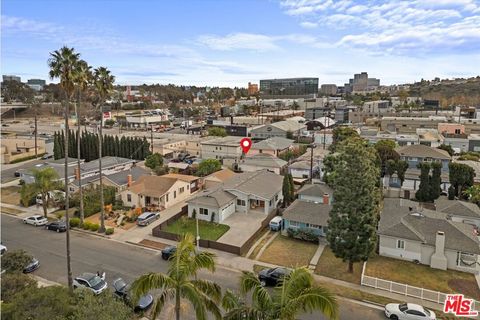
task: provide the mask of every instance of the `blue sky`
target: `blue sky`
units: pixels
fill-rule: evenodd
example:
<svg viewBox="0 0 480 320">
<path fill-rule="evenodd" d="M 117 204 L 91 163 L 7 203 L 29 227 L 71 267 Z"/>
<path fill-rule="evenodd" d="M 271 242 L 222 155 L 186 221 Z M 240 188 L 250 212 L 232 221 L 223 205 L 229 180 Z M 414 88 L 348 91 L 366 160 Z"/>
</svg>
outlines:
<svg viewBox="0 0 480 320">
<path fill-rule="evenodd" d="M 382 84 L 404 83 L 422 79 L 475 76 L 480 74 L 480 0 L 406 0 L 402 1 L 298 0 L 177 0 L 173 1 L 145 0 L 2 0 L 1 58 L 2 74 L 19 74 L 23 81 L 30 78 L 48 79 L 47 60 L 50 52 L 64 45 L 73 46 L 93 67 L 104 66 L 110 68 L 120 84 L 160 83 L 165 84 L 246 86 L 249 81 L 257 82 L 262 78 L 308 76 L 318 76 L 320 83 L 344 84 L 355 73 L 367 71 L 371 77 L 380 78 Z"/>
</svg>

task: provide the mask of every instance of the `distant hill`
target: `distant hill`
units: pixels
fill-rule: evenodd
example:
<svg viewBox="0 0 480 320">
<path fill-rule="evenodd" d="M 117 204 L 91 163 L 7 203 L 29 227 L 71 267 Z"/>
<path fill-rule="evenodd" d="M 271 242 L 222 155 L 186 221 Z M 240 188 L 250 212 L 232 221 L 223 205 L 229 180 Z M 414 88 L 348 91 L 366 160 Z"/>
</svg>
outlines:
<svg viewBox="0 0 480 320">
<path fill-rule="evenodd" d="M 443 80 L 437 79 L 430 81 L 422 80 L 421 82 L 417 82 L 410 86 L 409 95 L 412 96 L 420 96 L 425 99 L 439 100 L 442 108 L 457 105 L 480 106 L 480 76 L 473 78 L 465 79 Z"/>
</svg>

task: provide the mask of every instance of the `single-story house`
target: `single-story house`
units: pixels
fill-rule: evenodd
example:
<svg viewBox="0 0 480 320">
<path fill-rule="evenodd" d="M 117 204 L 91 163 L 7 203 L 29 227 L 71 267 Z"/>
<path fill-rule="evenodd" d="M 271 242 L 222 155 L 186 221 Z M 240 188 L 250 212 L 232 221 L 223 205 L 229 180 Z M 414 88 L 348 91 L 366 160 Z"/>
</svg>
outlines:
<svg viewBox="0 0 480 320">
<path fill-rule="evenodd" d="M 298 161 L 293 163 L 288 166 L 288 171 L 292 176 L 295 179 L 310 179 L 311 162 L 303 160 L 304 161 Z M 312 165 L 313 167 L 313 175 L 314 177 L 318 175 L 320 171 L 318 163 L 314 161 Z"/>
<path fill-rule="evenodd" d="M 295 121 L 286 120 L 264 125 L 250 130 L 250 134 L 252 138 L 256 140 L 267 139 L 273 137 L 282 137 L 287 138 L 287 135 L 290 134 L 294 137 L 299 136 L 302 130 L 306 128 L 305 124 L 299 123 Z"/>
<path fill-rule="evenodd" d="M 417 207 L 418 203 L 407 200 L 386 198 L 379 222 L 378 232 L 379 240 L 379 254 L 385 256 L 403 260 L 417 261 L 422 264 L 442 270 L 453 269 L 477 274 L 480 270 L 480 243 L 474 231 L 474 226 L 449 220 L 447 214 L 440 212 Z"/>
<path fill-rule="evenodd" d="M 272 137 L 265 140 L 260 141 L 252 145 L 248 155 L 265 154 L 270 154 L 277 157 L 281 153 L 293 149 L 294 140 L 289 139 L 282 137 Z"/>
<path fill-rule="evenodd" d="M 288 163 L 288 162 L 269 154 L 257 154 L 253 156 L 249 157 L 242 160 L 238 163 L 238 166 L 241 171 L 248 172 L 256 171 L 265 169 L 269 171 L 273 172 L 277 174 L 282 174 Z"/>
<path fill-rule="evenodd" d="M 480 228 L 480 207 L 476 204 L 464 201 L 458 200 L 448 200 L 448 197 L 442 196 L 435 201 L 436 210 L 445 213 L 451 220 L 455 222 L 459 222 L 471 225 L 476 226 L 477 229 Z"/>
<path fill-rule="evenodd" d="M 227 168 L 226 168 L 215 172 L 203 178 L 203 185 L 204 189 L 210 189 L 220 184 L 236 175 L 237 174 L 233 171 Z"/>
<path fill-rule="evenodd" d="M 225 219 L 234 212 L 239 212 L 244 214 L 257 213 L 267 215 L 271 212 L 276 209 L 283 199 L 282 188 L 283 177 L 274 173 L 264 170 L 258 171 L 241 173 L 235 175 L 221 184 L 206 190 L 194 198 L 187 201 L 189 218 L 193 216 L 193 209 L 197 213 L 201 213 L 196 217 L 206 220 L 211 221 L 211 215 L 214 214 L 214 221 L 221 223 Z"/>
<path fill-rule="evenodd" d="M 146 176 L 142 176 L 129 187 L 121 193 L 121 198 L 125 206 L 134 207 L 150 207 L 157 208 L 160 210 L 170 207 L 187 198 L 198 189 L 198 177 L 176 174 L 170 174 L 162 176 L 156 176 L 150 175 Z"/>
<path fill-rule="evenodd" d="M 307 184 L 302 187 L 297 193 L 298 199 L 308 201 L 322 203 L 325 201 L 325 195 L 329 196 L 328 202 L 330 205 L 333 201 L 333 191 L 327 184 L 322 183 L 320 184 Z"/>
</svg>

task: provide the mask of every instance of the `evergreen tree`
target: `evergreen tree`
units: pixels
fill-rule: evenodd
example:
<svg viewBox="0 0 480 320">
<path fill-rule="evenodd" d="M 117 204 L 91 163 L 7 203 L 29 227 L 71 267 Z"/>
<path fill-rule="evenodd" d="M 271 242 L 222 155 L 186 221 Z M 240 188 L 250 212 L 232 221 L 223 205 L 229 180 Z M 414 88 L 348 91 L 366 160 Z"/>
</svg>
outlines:
<svg viewBox="0 0 480 320">
<path fill-rule="evenodd" d="M 434 162 L 431 164 L 432 170 L 432 175 L 430 179 L 430 197 L 429 201 L 433 202 L 434 200 L 438 199 L 441 194 L 441 172 L 442 164 L 438 162 Z"/>
<path fill-rule="evenodd" d="M 120 157 L 126 158 L 127 151 L 126 150 L 126 140 L 124 136 L 122 136 L 120 140 L 119 146 L 120 152 Z"/>
<path fill-rule="evenodd" d="M 283 179 L 282 188 L 283 201 L 284 207 L 287 207 L 293 200 L 293 198 L 291 190 L 291 186 L 290 181 L 289 174 L 285 174 Z"/>
<path fill-rule="evenodd" d="M 420 175 L 420 184 L 415 196 L 418 201 L 427 202 L 429 201 L 430 197 L 430 174 L 429 176 L 430 170 L 430 163 L 426 162 L 421 162 L 423 163 L 419 163 L 417 167 L 421 170 Z"/>
<path fill-rule="evenodd" d="M 462 192 L 472 186 L 474 182 L 475 172 L 473 168 L 465 164 L 452 162 L 449 165 L 449 180 L 451 184 L 454 189 L 454 196 L 458 196 L 460 197 L 464 196 Z"/>
<path fill-rule="evenodd" d="M 60 140 L 61 151 L 60 155 L 61 153 L 61 158 L 64 158 L 65 156 L 65 137 L 64 132 L 62 129 Z"/>
<path fill-rule="evenodd" d="M 291 174 L 287 174 L 289 183 L 290 191 L 290 198 L 292 202 L 293 202 L 295 198 L 295 194 L 294 193 L 295 191 L 293 177 Z"/>
<path fill-rule="evenodd" d="M 115 136 L 114 143 L 114 155 L 118 157 L 120 156 L 120 152 L 119 145 L 120 144 L 118 136 Z"/>
<path fill-rule="evenodd" d="M 54 148 L 53 146 L 54 159 L 57 160 L 61 158 L 60 155 L 59 137 L 57 132 L 55 130 L 54 135 Z"/>
<path fill-rule="evenodd" d="M 380 194 L 379 186 L 380 172 L 380 167 L 375 149 L 366 145 L 363 140 L 356 138 L 350 138 L 336 145 L 337 156 L 339 161 L 335 163 L 334 168 L 335 173 L 333 176 L 334 200 L 328 223 L 327 239 L 333 252 L 336 257 L 348 262 L 348 271 L 353 273 L 353 266 L 355 262 L 366 261 L 376 245 L 376 230 L 379 212 Z"/>
</svg>

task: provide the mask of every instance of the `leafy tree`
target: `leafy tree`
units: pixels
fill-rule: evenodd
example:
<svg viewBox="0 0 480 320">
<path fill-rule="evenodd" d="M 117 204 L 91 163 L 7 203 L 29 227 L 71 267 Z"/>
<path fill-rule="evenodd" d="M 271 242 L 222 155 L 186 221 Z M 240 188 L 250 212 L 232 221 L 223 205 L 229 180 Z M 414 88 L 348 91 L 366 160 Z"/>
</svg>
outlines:
<svg viewBox="0 0 480 320">
<path fill-rule="evenodd" d="M 285 207 L 289 205 L 293 202 L 294 198 L 293 179 L 294 178 L 290 175 L 292 174 L 286 174 L 283 179 L 282 188 L 283 202 Z M 292 177 L 292 182 L 290 178 Z"/>
<path fill-rule="evenodd" d="M 138 278 L 132 285 L 131 291 L 134 297 L 135 302 L 138 298 L 152 290 L 160 289 L 160 293 L 153 307 L 152 318 L 156 320 L 168 302 L 174 304 L 174 313 L 177 320 L 181 319 L 181 309 L 182 301 L 187 302 L 192 305 L 197 319 L 202 320 L 209 318 L 209 313 L 216 319 L 221 319 L 219 304 L 221 297 L 221 288 L 216 284 L 208 280 L 198 279 L 197 275 L 199 271 L 205 269 L 211 272 L 215 271 L 214 253 L 204 251 L 198 252 L 195 248 L 193 235 L 189 234 L 185 234 L 177 246 L 177 250 L 169 261 L 170 265 L 167 273 L 148 273 Z"/>
<path fill-rule="evenodd" d="M 454 200 L 455 198 L 455 188 L 451 185 L 450 187 L 449 185 L 448 192 L 448 199 L 450 200 Z"/>
<path fill-rule="evenodd" d="M 163 156 L 157 152 L 146 157 L 145 162 L 145 166 L 153 170 L 159 167 L 163 166 Z"/>
<path fill-rule="evenodd" d="M 221 164 L 219 160 L 215 159 L 205 159 L 200 162 L 200 163 L 198 167 L 197 174 L 199 176 L 206 176 L 221 169 Z"/>
<path fill-rule="evenodd" d="M 418 168 L 421 170 L 420 175 L 420 184 L 415 196 L 418 201 L 427 202 L 430 200 L 430 174 L 429 176 L 430 170 L 430 163 L 424 162 L 418 164 Z"/>
<path fill-rule="evenodd" d="M 6 273 L 2 275 L 1 280 L 1 295 L 3 303 L 10 303 L 15 295 L 19 292 L 25 290 L 29 290 L 33 289 L 37 287 L 37 281 L 31 277 L 27 275 L 20 272 L 15 272 L 13 273 Z"/>
<path fill-rule="evenodd" d="M 226 132 L 225 128 L 217 127 L 210 127 L 208 130 L 208 135 L 213 136 L 223 137 L 227 136 L 227 132 Z"/>
<path fill-rule="evenodd" d="M 350 127 L 342 126 L 333 129 L 332 143 L 329 148 L 331 152 L 335 152 L 336 150 L 337 145 L 346 139 L 359 137 L 359 136 L 358 132 L 354 129 Z"/>
<path fill-rule="evenodd" d="M 115 296 L 110 292 L 96 296 L 89 291 L 85 290 L 77 290 L 75 296 L 75 307 L 72 316 L 68 319 L 77 320 L 91 319 L 104 320 L 126 320 L 135 319 L 131 308 L 126 304 Z"/>
<path fill-rule="evenodd" d="M 398 154 L 395 150 L 396 144 L 394 141 L 388 140 L 379 140 L 375 145 L 375 149 L 376 149 L 379 157 L 380 159 L 382 172 L 381 170 L 382 177 L 385 173 L 387 164 L 387 161 L 391 160 L 395 161 L 399 159 L 399 155 Z"/>
<path fill-rule="evenodd" d="M 454 151 L 451 145 L 447 145 L 443 144 L 439 146 L 438 149 L 444 150 L 448 152 L 450 156 L 453 156 L 454 155 Z"/>
<path fill-rule="evenodd" d="M 408 162 L 407 162 L 403 160 L 394 160 L 390 159 L 386 161 L 385 173 L 391 176 L 395 173 L 397 173 L 397 175 L 402 184 L 404 183 L 406 170 L 408 169 Z"/>
<path fill-rule="evenodd" d="M 1 263 L 2 270 L 5 270 L 7 273 L 22 272 L 25 267 L 32 262 L 33 257 L 23 250 L 16 250 L 14 251 L 10 251 L 6 253 L 2 256 Z"/>
<path fill-rule="evenodd" d="M 338 305 L 334 296 L 326 289 L 315 285 L 315 281 L 312 275 L 305 267 L 294 269 L 279 285 L 272 290 L 266 289 L 260 282 L 255 274 L 251 272 L 243 271 L 240 281 L 240 297 L 230 290 L 227 290 L 222 300 L 222 306 L 227 312 L 223 319 L 228 320 L 244 319 L 281 320 L 289 320 L 296 319 L 301 313 L 311 313 L 318 310 L 330 319 L 338 319 Z"/>
<path fill-rule="evenodd" d="M 43 169 L 32 169 L 34 180 L 32 184 L 27 185 L 27 188 L 30 190 L 31 194 L 40 194 L 42 198 L 42 204 L 44 215 L 46 218 L 47 216 L 48 202 L 50 198 L 49 193 L 54 190 L 60 188 L 60 183 L 57 181 L 59 177 L 56 171 L 52 167 L 48 167 Z"/>
<path fill-rule="evenodd" d="M 465 164 L 453 162 L 449 163 L 449 180 L 451 185 L 454 189 L 454 196 L 463 196 L 463 191 L 467 189 L 472 186 L 474 182 L 475 172 L 473 168 Z"/>
<path fill-rule="evenodd" d="M 464 193 L 468 198 L 470 202 L 475 203 L 480 206 L 480 185 L 474 185 L 472 186 L 471 186 L 464 191 Z"/>
<path fill-rule="evenodd" d="M 353 266 L 354 262 L 366 261 L 376 245 L 376 230 L 379 212 L 380 194 L 379 186 L 380 172 L 375 149 L 366 145 L 361 139 L 348 139 L 336 146 L 338 154 L 334 168 L 335 173 L 332 184 L 334 191 L 334 200 L 328 223 L 329 231 L 327 235 L 327 239 L 335 256 L 348 262 L 348 271 L 353 273 Z"/>
</svg>

